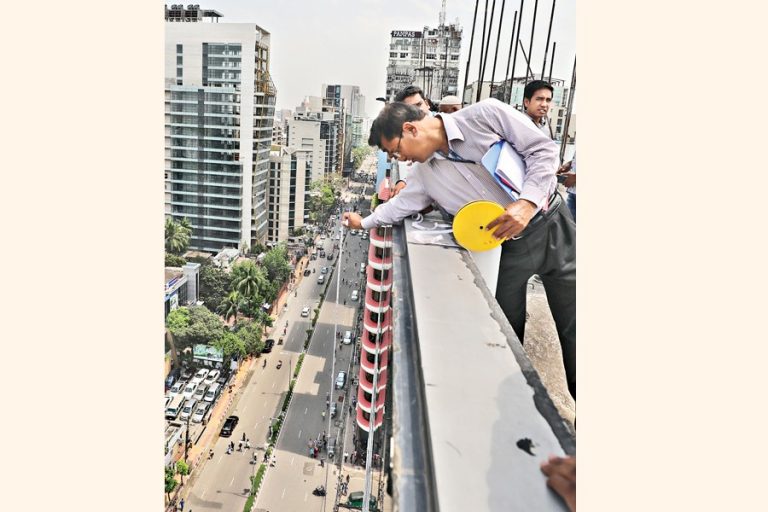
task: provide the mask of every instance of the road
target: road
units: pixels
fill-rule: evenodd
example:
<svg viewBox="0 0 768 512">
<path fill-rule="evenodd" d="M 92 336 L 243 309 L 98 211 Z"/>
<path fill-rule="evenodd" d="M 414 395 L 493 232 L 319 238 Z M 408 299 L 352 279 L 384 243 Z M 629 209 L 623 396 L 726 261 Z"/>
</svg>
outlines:
<svg viewBox="0 0 768 512">
<path fill-rule="evenodd" d="M 363 293 L 357 302 L 350 299 L 353 288 L 362 292 L 364 285 L 364 274 L 360 272 L 359 263 L 367 261 L 368 242 L 346 233 L 340 253 L 333 260 L 336 265 L 308 352 L 305 359 L 280 436 L 275 453 L 276 464 L 269 468 L 255 505 L 255 511 L 333 510 L 334 484 L 338 469 L 333 463 L 320 466 L 320 459 L 328 462 L 327 454 L 323 449 L 315 459 L 309 455 L 309 443 L 323 433 L 329 438 L 338 438 L 336 454 L 332 462 L 340 463 L 342 456 L 343 445 L 342 428 L 348 423 L 349 403 L 353 391 L 349 371 L 355 343 L 344 345 L 336 341 L 338 334 L 348 330 L 353 331 L 355 340 L 358 309 L 362 306 Z M 347 372 L 347 382 L 343 389 L 336 389 L 335 380 L 339 371 Z M 312 495 L 312 489 L 323 484 L 329 491 L 326 500 Z M 337 404 L 337 414 L 335 418 L 326 413 L 326 397 Z M 325 240 L 326 251 L 330 250 L 333 240 Z M 338 220 L 333 233 L 339 233 Z"/>
<path fill-rule="evenodd" d="M 300 354 L 324 285 L 316 284 L 322 266 L 338 266 L 339 256 L 337 250 L 332 261 L 325 259 L 310 260 L 307 268 L 316 271 L 298 281 L 295 296 L 290 296 L 286 306 L 276 320 L 272 337 L 278 340 L 288 322 L 283 345 L 275 345 L 271 354 L 262 356 L 267 366 L 257 365 L 231 413 L 239 417 L 239 422 L 230 438 L 217 438 L 213 447 L 214 455 L 199 471 L 186 497 L 187 508 L 197 512 L 214 511 L 239 511 L 243 509 L 250 487 L 250 477 L 259 466 L 252 463 L 254 452 L 261 461 L 269 432 L 270 420 L 278 414 L 294 367 Z M 359 262 L 366 260 L 362 248 L 368 244 L 348 235 L 343 252 L 342 276 L 332 271 L 328 293 L 317 322 L 309 352 L 305 357 L 302 369 L 280 437 L 274 459 L 281 462 L 268 470 L 255 510 L 260 510 L 262 500 L 283 500 L 285 495 L 298 496 L 295 474 L 289 467 L 300 468 L 304 472 L 304 462 L 318 462 L 308 457 L 307 437 L 335 427 L 327 417 L 324 425 L 321 413 L 325 406 L 325 396 L 330 390 L 339 368 L 348 369 L 353 345 L 345 346 L 337 352 L 333 350 L 335 333 L 352 328 L 356 309 L 361 303 L 349 301 L 352 286 L 339 283 L 341 278 L 357 281 L 356 286 L 362 286 L 363 275 L 359 271 Z M 244 434 L 251 441 L 252 449 L 225 454 L 230 440 L 237 445 Z M 304 510 L 303 505 L 287 505 L 288 501 L 265 507 L 272 512 L 280 510 Z M 327 252 L 331 251 L 334 241 L 328 237 L 322 244 Z M 309 306 L 312 311 L 309 318 L 300 317 L 303 306 Z M 320 500 L 311 495 L 313 485 L 306 488 L 308 495 L 300 498 Z M 282 367 L 278 370 L 276 366 L 281 359 Z"/>
</svg>

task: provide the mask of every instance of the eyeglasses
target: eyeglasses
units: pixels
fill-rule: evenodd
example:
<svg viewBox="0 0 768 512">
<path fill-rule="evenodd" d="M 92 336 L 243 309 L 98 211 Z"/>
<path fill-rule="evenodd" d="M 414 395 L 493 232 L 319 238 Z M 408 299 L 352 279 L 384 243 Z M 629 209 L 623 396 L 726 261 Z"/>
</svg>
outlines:
<svg viewBox="0 0 768 512">
<path fill-rule="evenodd" d="M 398 139 L 398 143 L 396 148 L 395 151 L 389 153 L 391 157 L 399 160 L 401 158 L 400 151 L 400 147 L 402 140 L 403 132 L 402 129 Z"/>
</svg>

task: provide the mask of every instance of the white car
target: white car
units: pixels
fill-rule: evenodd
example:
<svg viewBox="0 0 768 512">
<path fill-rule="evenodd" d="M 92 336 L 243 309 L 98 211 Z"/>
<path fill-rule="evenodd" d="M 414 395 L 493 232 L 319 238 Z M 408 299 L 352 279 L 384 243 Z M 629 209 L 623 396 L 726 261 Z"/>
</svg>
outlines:
<svg viewBox="0 0 768 512">
<path fill-rule="evenodd" d="M 191 382 L 184 388 L 183 395 L 187 400 L 190 400 L 196 391 L 199 384 L 195 382 Z"/>
<path fill-rule="evenodd" d="M 182 409 L 181 414 L 181 419 L 185 419 L 189 418 L 192 414 L 197 403 L 195 400 L 188 400 Z"/>
<path fill-rule="evenodd" d="M 210 403 L 206 402 L 202 402 L 197 408 L 193 416 L 192 417 L 192 421 L 196 423 L 201 423 L 208 412 L 210 407 Z"/>
<path fill-rule="evenodd" d="M 366 264 L 363 262 L 361 262 L 360 265 L 360 271 L 361 273 L 365 273 L 366 268 Z"/>
<path fill-rule="evenodd" d="M 335 384 L 337 389 L 342 389 L 344 386 L 346 382 L 346 372 L 342 371 L 340 371 L 336 379 L 336 380 Z"/>
<path fill-rule="evenodd" d="M 359 298 L 358 290 L 353 290 L 351 294 L 351 300 L 353 301 L 357 301 Z"/>
<path fill-rule="evenodd" d="M 208 386 L 201 382 L 193 395 L 193 399 L 199 402 L 202 401 Z"/>
<path fill-rule="evenodd" d="M 348 331 L 345 331 L 343 339 L 343 344 L 347 345 L 352 343 L 352 335 L 351 331 L 347 330 Z"/>
<path fill-rule="evenodd" d="M 180 394 L 183 390 L 187 383 L 186 381 L 177 381 L 171 388 L 169 392 L 170 395 L 173 396 Z"/>
<path fill-rule="evenodd" d="M 203 383 L 208 386 L 214 383 L 219 376 L 220 375 L 220 371 L 215 369 L 209 372 Z"/>
<path fill-rule="evenodd" d="M 306 306 L 302 309 L 301 314 L 301 316 L 304 317 L 308 317 L 310 312 L 310 308 L 307 306 Z"/>
<path fill-rule="evenodd" d="M 207 376 L 209 372 L 209 370 L 205 368 L 200 368 L 202 369 L 198 370 L 194 377 L 193 377 L 191 382 L 198 384 L 202 382 Z"/>
</svg>

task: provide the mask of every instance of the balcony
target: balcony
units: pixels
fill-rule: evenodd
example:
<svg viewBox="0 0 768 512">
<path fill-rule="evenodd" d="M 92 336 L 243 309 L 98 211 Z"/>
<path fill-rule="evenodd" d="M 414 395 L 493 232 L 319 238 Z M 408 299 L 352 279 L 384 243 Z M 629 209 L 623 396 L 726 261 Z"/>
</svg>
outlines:
<svg viewBox="0 0 768 512">
<path fill-rule="evenodd" d="M 360 365 L 367 373 L 372 374 L 375 370 L 373 361 L 368 361 L 368 354 L 370 354 L 370 358 L 373 359 L 375 354 L 365 351 L 362 355 L 362 357 L 360 361 Z M 389 347 L 384 347 L 384 349 L 379 353 L 378 358 L 378 364 L 379 369 L 383 370 L 388 368 L 389 356 L 389 350 L 385 349 Z"/>
<path fill-rule="evenodd" d="M 358 426 L 366 432 L 370 431 L 370 421 L 366 417 L 368 413 L 358 408 L 356 409 L 357 413 L 356 418 Z M 384 410 L 382 409 L 377 411 L 375 422 L 374 429 L 378 429 L 383 424 L 384 420 Z"/>
<path fill-rule="evenodd" d="M 362 333 L 361 340 L 362 348 L 369 353 L 374 353 L 378 350 L 379 351 L 387 350 L 391 346 L 392 340 L 392 331 L 388 328 L 386 329 L 382 329 L 380 336 L 380 342 L 377 344 L 373 343 L 376 338 L 376 330 L 366 330 Z"/>
</svg>

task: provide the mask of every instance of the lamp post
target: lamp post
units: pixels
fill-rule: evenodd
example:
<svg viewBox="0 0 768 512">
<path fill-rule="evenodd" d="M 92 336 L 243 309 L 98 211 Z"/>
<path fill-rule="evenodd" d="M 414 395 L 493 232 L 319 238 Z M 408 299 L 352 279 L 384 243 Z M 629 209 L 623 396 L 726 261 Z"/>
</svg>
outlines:
<svg viewBox="0 0 768 512">
<path fill-rule="evenodd" d="M 189 423 L 191 414 L 187 416 L 186 421 L 185 440 L 184 461 L 187 462 L 188 458 L 189 436 Z"/>
</svg>

